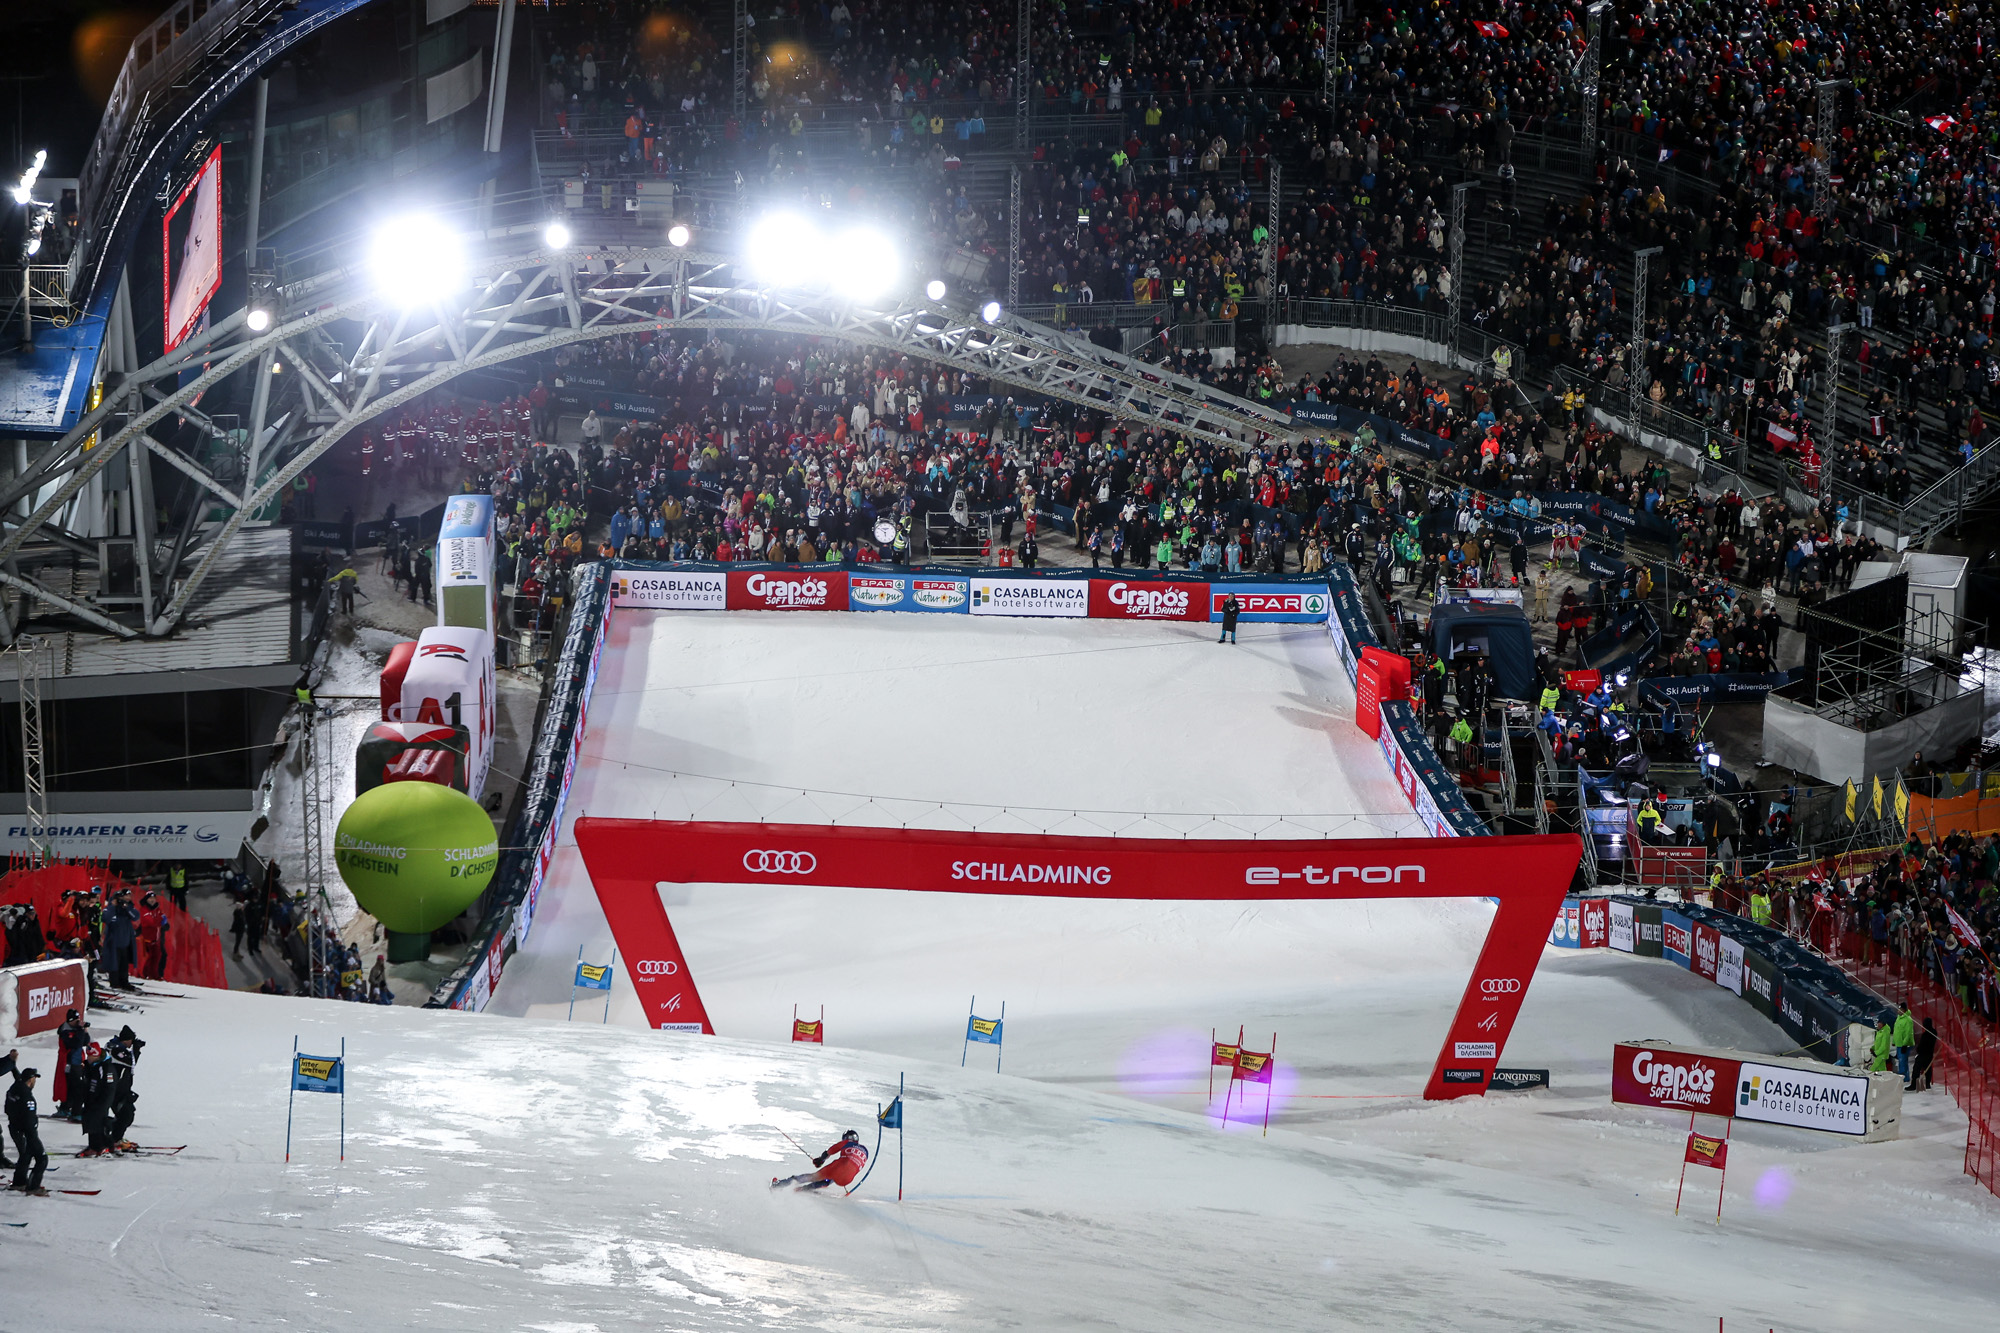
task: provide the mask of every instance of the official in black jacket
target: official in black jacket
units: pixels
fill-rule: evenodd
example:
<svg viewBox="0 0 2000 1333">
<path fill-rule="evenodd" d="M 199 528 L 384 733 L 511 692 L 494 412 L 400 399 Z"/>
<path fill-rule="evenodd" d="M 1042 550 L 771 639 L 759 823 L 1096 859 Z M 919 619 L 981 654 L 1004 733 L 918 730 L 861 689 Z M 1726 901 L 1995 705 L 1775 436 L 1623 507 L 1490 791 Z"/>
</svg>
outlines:
<svg viewBox="0 0 2000 1333">
<path fill-rule="evenodd" d="M 0 1061 L 0 1072 L 14 1074 L 14 1080 L 4 1099 L 6 1120 L 17 1153 L 11 1188 L 40 1196 L 48 1193 L 41 1184 L 49 1160 L 39 1138 L 39 1114 L 34 1092 L 39 1075 L 35 1068 L 16 1071 L 17 1052 L 11 1050 Z"/>
</svg>

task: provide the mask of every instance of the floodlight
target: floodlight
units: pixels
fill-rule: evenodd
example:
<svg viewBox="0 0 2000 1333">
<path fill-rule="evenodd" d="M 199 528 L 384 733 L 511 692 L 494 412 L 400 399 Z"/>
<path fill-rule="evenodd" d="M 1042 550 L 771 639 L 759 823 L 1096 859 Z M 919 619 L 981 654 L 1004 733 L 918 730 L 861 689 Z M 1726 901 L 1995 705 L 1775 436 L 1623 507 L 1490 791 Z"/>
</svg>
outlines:
<svg viewBox="0 0 2000 1333">
<path fill-rule="evenodd" d="M 252 308 L 246 315 L 246 324 L 252 332 L 261 333 L 269 328 L 271 321 L 270 311 L 260 308 Z"/>
<path fill-rule="evenodd" d="M 670 244 L 678 248 L 686 247 L 691 242 L 691 231 L 684 223 L 674 223 L 667 232 L 667 239 Z"/>
<path fill-rule="evenodd" d="M 1711 750 L 1705 756 L 1705 761 L 1708 766 L 1714 768 L 1720 768 L 1722 761 L 1719 754 Z"/>
<path fill-rule="evenodd" d="M 925 290 L 926 296 L 933 301 L 939 301 L 943 300 L 947 292 L 946 284 L 940 279 L 933 279 L 927 283 Z"/>
<path fill-rule="evenodd" d="M 543 235 L 545 245 L 552 250 L 562 250 L 568 247 L 572 238 L 570 229 L 564 222 L 557 220 L 549 223 L 545 228 Z"/>
<path fill-rule="evenodd" d="M 796 287 L 822 280 L 825 274 L 824 243 L 819 233 L 809 222 L 795 214 L 780 213 L 766 216 L 754 226 L 747 239 L 745 253 L 752 271 L 761 282 L 778 287 Z"/>
<path fill-rule="evenodd" d="M 41 236 L 38 234 L 29 238 L 26 245 L 26 254 L 31 257 L 37 254 L 41 246 Z"/>
<path fill-rule="evenodd" d="M 886 235 L 871 228 L 858 227 L 842 232 L 829 251 L 831 284 L 840 295 L 857 302 L 873 302 L 893 287 L 899 274 L 900 260 L 893 244 Z"/>
<path fill-rule="evenodd" d="M 17 204 L 27 205 L 32 199 L 34 187 L 47 159 L 46 149 L 38 151 L 30 167 L 23 173 L 18 184 L 12 191 L 12 196 Z"/>
<path fill-rule="evenodd" d="M 1002 313 L 1002 307 L 999 301 L 990 299 L 980 307 L 980 316 L 988 324 L 998 323 Z"/>
<path fill-rule="evenodd" d="M 465 279 L 463 246 L 458 236 L 437 219 L 419 214 L 392 221 L 377 229 L 370 247 L 368 264 L 382 293 L 405 306 L 437 301 L 462 287 Z"/>
</svg>

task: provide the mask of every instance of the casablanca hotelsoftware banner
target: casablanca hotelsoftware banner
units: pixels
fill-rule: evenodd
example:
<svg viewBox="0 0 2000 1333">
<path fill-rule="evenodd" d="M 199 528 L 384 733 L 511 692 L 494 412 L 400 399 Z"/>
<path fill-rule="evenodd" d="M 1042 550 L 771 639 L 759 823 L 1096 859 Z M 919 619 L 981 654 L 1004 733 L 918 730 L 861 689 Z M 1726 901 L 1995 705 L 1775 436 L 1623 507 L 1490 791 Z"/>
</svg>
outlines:
<svg viewBox="0 0 2000 1333">
<path fill-rule="evenodd" d="M 170 352 L 193 332 L 218 288 L 222 272 L 221 247 L 222 238 L 220 181 L 221 153 L 219 144 L 170 206 L 163 220 L 164 351 Z"/>
</svg>

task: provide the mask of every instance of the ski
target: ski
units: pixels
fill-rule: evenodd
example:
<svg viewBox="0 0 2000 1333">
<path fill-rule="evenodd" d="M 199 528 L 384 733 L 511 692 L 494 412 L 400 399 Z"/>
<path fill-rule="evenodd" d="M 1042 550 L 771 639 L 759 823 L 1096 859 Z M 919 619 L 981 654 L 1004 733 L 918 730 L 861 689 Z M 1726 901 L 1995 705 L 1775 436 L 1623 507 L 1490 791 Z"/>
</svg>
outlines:
<svg viewBox="0 0 2000 1333">
<path fill-rule="evenodd" d="M 188 1145 L 183 1144 L 174 1146 L 139 1145 L 129 1151 L 133 1151 L 164 1154 L 175 1154 L 185 1149 Z"/>
<path fill-rule="evenodd" d="M 24 1228 L 28 1226 L 28 1222 L 7 1222 L 2 1225 L 17 1228 Z"/>
<path fill-rule="evenodd" d="M 72 1189 L 59 1189 L 52 1192 L 67 1195 L 92 1196 L 101 1194 L 101 1189 L 84 1190 Z"/>
</svg>

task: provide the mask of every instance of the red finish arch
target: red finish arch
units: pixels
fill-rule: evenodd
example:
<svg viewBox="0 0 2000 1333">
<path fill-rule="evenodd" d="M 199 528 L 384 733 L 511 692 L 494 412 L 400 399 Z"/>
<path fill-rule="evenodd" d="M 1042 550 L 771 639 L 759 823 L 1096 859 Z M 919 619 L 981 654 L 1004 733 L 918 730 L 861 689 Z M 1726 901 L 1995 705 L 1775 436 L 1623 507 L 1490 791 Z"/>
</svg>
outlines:
<svg viewBox="0 0 2000 1333">
<path fill-rule="evenodd" d="M 1492 897 L 1499 907 L 1427 1084 L 1426 1099 L 1484 1093 L 1582 853 L 1577 835 L 1442 839 L 1182 840 L 996 834 L 833 826 L 583 818 L 575 823 L 576 840 L 651 1027 L 714 1032 L 657 888 L 659 883 L 749 883 L 1132 900 L 1250 900 Z"/>
</svg>

